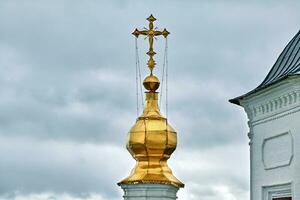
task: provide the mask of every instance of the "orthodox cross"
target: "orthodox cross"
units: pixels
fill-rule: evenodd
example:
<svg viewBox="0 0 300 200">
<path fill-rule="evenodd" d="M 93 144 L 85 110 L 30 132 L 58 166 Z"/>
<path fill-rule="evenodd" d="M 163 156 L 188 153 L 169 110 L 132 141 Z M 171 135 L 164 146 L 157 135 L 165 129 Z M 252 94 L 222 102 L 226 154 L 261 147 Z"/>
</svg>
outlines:
<svg viewBox="0 0 300 200">
<path fill-rule="evenodd" d="M 146 19 L 149 21 L 149 28 L 144 28 L 144 30 L 141 30 L 135 29 L 133 33 L 132 33 L 137 39 L 139 36 L 140 35 L 144 35 L 148 37 L 149 43 L 149 49 L 147 53 L 146 53 L 149 57 L 149 59 L 147 63 L 149 70 L 150 68 L 151 76 L 152 74 L 153 68 L 154 68 L 156 64 L 154 59 L 153 58 L 156 53 L 153 49 L 153 40 L 156 36 L 160 36 L 161 35 L 165 37 L 163 38 L 167 38 L 167 36 L 171 33 L 164 29 L 161 31 L 156 30 L 156 28 L 154 28 L 154 26 L 153 22 L 157 20 L 156 19 L 152 14 Z"/>
</svg>

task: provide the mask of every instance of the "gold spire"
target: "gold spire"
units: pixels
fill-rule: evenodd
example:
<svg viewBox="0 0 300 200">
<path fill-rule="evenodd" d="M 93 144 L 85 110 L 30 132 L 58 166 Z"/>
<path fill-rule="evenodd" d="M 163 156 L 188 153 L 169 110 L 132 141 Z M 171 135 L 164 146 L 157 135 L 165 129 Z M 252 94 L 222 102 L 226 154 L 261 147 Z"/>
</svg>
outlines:
<svg viewBox="0 0 300 200">
<path fill-rule="evenodd" d="M 147 54 L 149 57 L 148 63 L 147 64 L 150 70 L 150 74 L 152 75 L 153 68 L 154 68 L 156 64 L 154 59 L 153 58 L 156 53 L 153 49 L 153 39 L 157 36 L 163 35 L 165 38 L 171 33 L 164 29 L 163 31 L 159 31 L 155 29 L 154 28 L 153 30 L 154 26 L 153 22 L 157 20 L 156 19 L 152 14 L 146 19 L 149 21 L 148 29 L 146 28 L 143 29 L 145 30 L 139 30 L 136 28 L 132 34 L 136 37 L 137 37 L 138 39 L 139 35 L 144 35 L 148 37 L 149 45 L 149 49 L 147 53 Z"/>
<path fill-rule="evenodd" d="M 146 104 L 142 115 L 138 117 L 135 124 L 130 130 L 128 134 L 128 138 L 126 147 L 132 156 L 136 161 L 136 166 L 131 172 L 130 176 L 118 183 L 119 185 L 126 184 L 151 183 L 155 184 L 169 184 L 179 188 L 185 185 L 177 179 L 172 173 L 171 169 L 167 166 L 167 161 L 175 150 L 177 145 L 177 134 L 173 128 L 168 123 L 166 118 L 161 115 L 158 104 L 158 94 L 156 91 L 159 86 L 159 79 L 151 73 L 155 65 L 153 57 L 155 53 L 153 49 L 153 39 L 155 36 L 162 35 L 166 38 L 169 33 L 165 28 L 163 31 L 157 31 L 153 29 L 153 23 L 156 19 L 151 15 L 147 19 L 149 22 L 149 28 L 140 32 L 137 28 L 132 34 L 138 37 L 140 34 L 145 35 L 149 38 L 149 50 L 146 54 L 150 57 L 147 64 L 150 70 L 150 75 L 146 77 L 143 83 L 144 87 L 148 90 L 146 93 Z"/>
<path fill-rule="evenodd" d="M 156 64 L 156 63 L 153 57 L 156 53 L 153 49 L 153 45 L 154 39 L 156 36 L 160 36 L 162 35 L 165 39 L 171 33 L 164 29 L 161 31 L 156 30 L 156 27 L 154 30 L 154 26 L 153 22 L 157 20 L 156 19 L 152 14 L 146 19 L 149 21 L 148 29 L 144 27 L 144 30 L 139 30 L 136 28 L 132 34 L 138 39 L 139 35 L 144 35 L 148 37 L 149 45 L 149 49 L 147 53 L 146 53 L 149 57 L 149 59 L 147 63 L 148 67 L 150 70 L 150 75 L 149 75 L 144 79 L 143 84 L 146 89 L 152 92 L 154 92 L 158 89 L 160 84 L 159 79 L 155 76 L 153 74 L 153 70 Z"/>
</svg>

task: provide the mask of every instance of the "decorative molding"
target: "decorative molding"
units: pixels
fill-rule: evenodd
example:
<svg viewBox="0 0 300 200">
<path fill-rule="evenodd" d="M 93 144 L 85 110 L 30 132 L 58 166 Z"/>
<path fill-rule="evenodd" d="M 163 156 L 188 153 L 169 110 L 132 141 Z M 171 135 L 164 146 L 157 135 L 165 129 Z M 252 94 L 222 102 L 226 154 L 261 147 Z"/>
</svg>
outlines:
<svg viewBox="0 0 300 200">
<path fill-rule="evenodd" d="M 269 137 L 268 137 L 263 140 L 262 149 L 262 160 L 265 170 L 269 170 L 278 168 L 288 166 L 290 165 L 293 159 L 294 153 L 294 140 L 292 135 L 290 131 L 286 132 Z M 275 153 L 274 150 L 280 151 L 280 146 L 278 145 L 284 145 L 283 147 L 285 150 L 288 146 L 290 148 L 286 155 L 278 155 L 280 152 Z M 267 153 L 271 153 L 273 155 L 277 154 L 276 155 L 276 159 L 273 161 L 268 161 L 267 154 Z M 270 149 L 266 149 L 267 144 L 271 145 L 273 141 L 274 144 L 275 142 L 276 150 L 272 147 L 270 151 Z M 288 144 L 284 144 L 283 137 L 288 137 Z M 280 160 L 285 156 L 286 156 L 286 159 Z"/>
<path fill-rule="evenodd" d="M 251 146 L 253 143 L 253 126 L 252 126 L 250 121 L 248 121 L 249 133 L 248 131 L 249 145 Z"/>
<path fill-rule="evenodd" d="M 262 90 L 252 94 L 240 100 L 241 105 L 243 106 L 248 116 L 248 118 L 251 123 L 259 121 L 285 112 L 292 109 L 300 106 L 300 76 L 295 77 L 289 77 L 288 79 L 281 81 Z"/>
<path fill-rule="evenodd" d="M 177 198 L 177 192 L 179 188 L 176 187 L 172 185 L 164 184 L 144 184 L 141 183 L 137 184 L 121 184 L 121 188 L 125 191 L 123 196 L 124 200 L 133 200 L 144 199 L 142 200 L 149 199 L 170 200 L 176 200 Z"/>
<path fill-rule="evenodd" d="M 291 109 L 286 111 L 287 112 L 282 113 L 272 116 L 269 117 L 264 119 L 255 121 L 248 123 L 249 127 L 253 128 L 254 127 L 257 125 L 263 124 L 278 119 L 294 114 L 300 111 L 300 106 L 298 106 L 296 107 Z"/>
<path fill-rule="evenodd" d="M 292 186 L 292 182 L 288 182 L 290 183 L 278 184 L 279 185 L 263 186 L 262 189 L 263 195 L 263 200 L 271 200 L 275 198 L 292 197 L 293 200 L 294 198 L 293 199 Z"/>
<path fill-rule="evenodd" d="M 271 115 L 277 114 L 283 112 L 287 109 L 289 109 L 300 105 L 300 92 L 298 89 L 297 91 L 293 91 L 267 100 L 263 102 L 261 102 L 257 104 L 247 106 L 247 112 L 249 116 L 250 119 L 255 120 L 259 119 L 263 119 Z"/>
</svg>

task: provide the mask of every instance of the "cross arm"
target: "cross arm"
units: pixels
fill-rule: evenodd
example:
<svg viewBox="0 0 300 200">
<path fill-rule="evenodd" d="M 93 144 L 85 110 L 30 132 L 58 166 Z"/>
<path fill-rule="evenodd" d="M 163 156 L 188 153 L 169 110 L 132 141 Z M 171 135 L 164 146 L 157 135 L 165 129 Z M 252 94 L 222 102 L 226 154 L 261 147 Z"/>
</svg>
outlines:
<svg viewBox="0 0 300 200">
<path fill-rule="evenodd" d="M 154 35 L 156 36 L 163 35 L 165 38 L 171 33 L 165 29 L 162 31 L 154 31 Z"/>
<path fill-rule="evenodd" d="M 136 37 L 138 38 L 140 34 L 141 35 L 148 35 L 148 31 L 147 30 L 143 30 L 141 31 L 137 29 L 136 28 L 132 34 Z"/>
</svg>

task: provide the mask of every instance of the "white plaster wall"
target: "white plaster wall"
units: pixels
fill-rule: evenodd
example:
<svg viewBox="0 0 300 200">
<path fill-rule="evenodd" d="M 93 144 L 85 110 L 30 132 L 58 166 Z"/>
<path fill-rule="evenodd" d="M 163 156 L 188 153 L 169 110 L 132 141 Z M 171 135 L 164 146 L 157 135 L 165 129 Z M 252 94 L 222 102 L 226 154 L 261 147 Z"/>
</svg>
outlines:
<svg viewBox="0 0 300 200">
<path fill-rule="evenodd" d="M 124 200 L 176 200 L 177 198 L 177 194 L 178 188 L 174 186 L 165 184 L 145 184 L 141 183 L 139 184 L 125 184 L 121 185 L 121 186 L 124 191 L 124 197 L 123 195 Z"/>
<path fill-rule="evenodd" d="M 243 106 L 249 119 L 249 130 L 251 161 L 251 200 L 262 200 L 266 199 L 265 194 L 262 190 L 269 191 L 269 189 L 262 189 L 265 187 L 269 187 L 274 186 L 275 190 L 279 189 L 279 190 L 290 187 L 293 199 L 294 200 L 300 200 L 300 76 L 295 77 L 291 77 L 248 96 L 240 100 L 241 105 Z M 293 157 L 290 163 L 286 163 L 286 166 L 278 165 L 278 167 L 271 169 L 267 169 L 263 162 L 263 149 L 265 138 L 270 138 L 288 132 L 292 135 L 293 147 Z M 291 144 L 288 140 L 280 138 L 282 139 L 272 143 L 279 147 L 274 147 L 274 152 L 278 151 L 281 156 L 290 151 L 279 151 L 282 147 L 290 148 Z M 274 159 L 274 161 L 279 160 L 283 157 L 271 155 L 267 158 L 269 163 Z M 268 147 L 270 150 L 270 142 Z"/>
<path fill-rule="evenodd" d="M 262 187 L 267 186 L 278 185 L 288 183 L 292 183 L 292 187 L 293 196 L 295 200 L 300 200 L 300 172 L 296 170 L 300 167 L 299 157 L 300 149 L 299 147 L 300 139 L 298 132 L 300 132 L 300 112 L 298 112 L 293 114 L 285 116 L 281 118 L 257 125 L 253 127 L 252 150 L 252 159 L 251 163 L 252 167 L 252 200 L 262 200 Z M 264 139 L 281 134 L 286 132 L 289 131 L 293 138 L 294 148 L 293 153 L 293 157 L 290 165 L 280 167 L 272 169 L 266 169 L 263 163 L 262 150 Z M 282 143 L 281 145 L 286 146 L 286 148 L 289 148 L 290 143 L 286 144 Z"/>
</svg>

